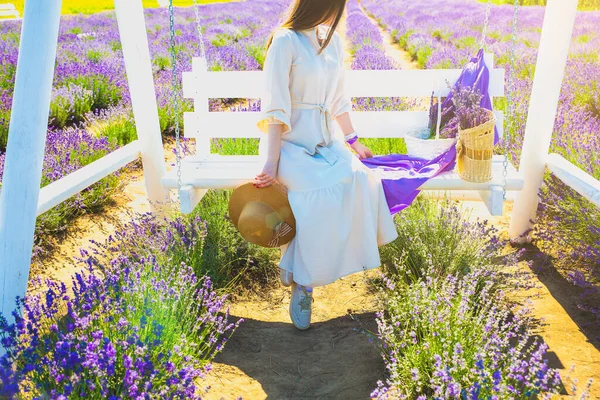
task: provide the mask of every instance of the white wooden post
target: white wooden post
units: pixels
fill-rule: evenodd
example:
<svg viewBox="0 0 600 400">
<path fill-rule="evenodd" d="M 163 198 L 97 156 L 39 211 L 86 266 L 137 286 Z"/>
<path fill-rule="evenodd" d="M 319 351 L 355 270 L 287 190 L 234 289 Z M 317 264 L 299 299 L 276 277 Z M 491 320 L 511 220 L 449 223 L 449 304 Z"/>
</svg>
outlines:
<svg viewBox="0 0 600 400">
<path fill-rule="evenodd" d="M 48 121 L 60 18 L 61 0 L 28 0 L 25 5 L 20 42 L 6 156 L 0 200 L 0 290 L 1 312 L 10 321 L 12 312 L 15 308 L 15 297 L 22 297 L 26 294 L 33 242 Z"/>
<path fill-rule="evenodd" d="M 510 241 L 523 243 L 532 240 L 526 233 L 532 228 L 532 222 L 535 218 L 538 204 L 538 192 L 541 187 L 554 125 L 558 103 L 578 2 L 577 0 L 548 0 L 545 12 L 527 120 L 519 171 L 524 175 L 524 187 L 516 196 L 509 229 Z"/>
<path fill-rule="evenodd" d="M 131 99 L 138 138 L 140 146 L 146 190 L 153 209 L 158 212 L 160 207 L 169 201 L 169 191 L 162 186 L 161 179 L 166 171 L 164 153 L 157 106 L 155 89 L 144 14 L 141 0 L 115 0 L 115 7 Z"/>
</svg>

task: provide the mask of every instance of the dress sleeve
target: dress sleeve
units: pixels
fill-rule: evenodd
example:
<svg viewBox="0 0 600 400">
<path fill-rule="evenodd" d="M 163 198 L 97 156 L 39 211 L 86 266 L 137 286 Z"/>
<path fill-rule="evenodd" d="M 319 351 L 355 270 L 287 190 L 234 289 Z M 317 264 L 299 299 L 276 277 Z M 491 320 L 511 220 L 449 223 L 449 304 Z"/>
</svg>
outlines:
<svg viewBox="0 0 600 400">
<path fill-rule="evenodd" d="M 350 96 L 348 95 L 347 88 L 346 69 L 344 61 L 344 51 L 342 42 L 337 33 L 335 34 L 338 58 L 340 69 L 339 77 L 331 106 L 331 114 L 333 119 L 334 119 L 346 112 L 352 111 L 352 104 Z"/>
<path fill-rule="evenodd" d="M 293 57 L 293 44 L 290 39 L 288 32 L 277 31 L 275 34 L 266 55 L 263 71 L 264 71 L 266 85 L 264 94 L 261 100 L 261 117 L 257 124 L 260 131 L 268 133 L 268 125 L 275 123 L 283 124 L 283 134 L 288 133 L 291 129 L 291 98 L 289 86 L 291 68 Z"/>
</svg>

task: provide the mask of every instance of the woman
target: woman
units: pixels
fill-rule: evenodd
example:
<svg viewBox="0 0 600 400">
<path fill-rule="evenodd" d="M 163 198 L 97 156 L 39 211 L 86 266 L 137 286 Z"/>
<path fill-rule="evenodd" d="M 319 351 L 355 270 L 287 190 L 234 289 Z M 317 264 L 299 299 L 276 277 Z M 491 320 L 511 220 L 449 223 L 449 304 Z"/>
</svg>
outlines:
<svg viewBox="0 0 600 400">
<path fill-rule="evenodd" d="M 296 328 L 303 330 L 310 326 L 312 287 L 328 284 L 343 276 L 360 271 L 378 267 L 380 263 L 378 247 L 390 242 L 398 236 L 385 199 L 381 182 L 359 160 L 373 156 L 371 151 L 359 142 L 350 118 L 351 102 L 345 90 L 344 49 L 340 38 L 335 30 L 345 9 L 346 0 L 294 0 L 288 19 L 272 35 L 268 43 L 264 69 L 266 77 L 266 92 L 263 98 L 262 115 L 257 127 L 268 135 L 268 155 L 262 173 L 257 176 L 254 184 L 258 187 L 266 187 L 277 182 L 287 187 L 289 201 L 296 220 L 296 237 L 288 244 L 283 246 L 280 264 L 282 284 L 291 287 L 290 317 Z M 332 120 L 336 120 L 343 135 L 335 135 Z M 358 158 L 345 146 L 345 140 L 357 154 Z"/>
</svg>

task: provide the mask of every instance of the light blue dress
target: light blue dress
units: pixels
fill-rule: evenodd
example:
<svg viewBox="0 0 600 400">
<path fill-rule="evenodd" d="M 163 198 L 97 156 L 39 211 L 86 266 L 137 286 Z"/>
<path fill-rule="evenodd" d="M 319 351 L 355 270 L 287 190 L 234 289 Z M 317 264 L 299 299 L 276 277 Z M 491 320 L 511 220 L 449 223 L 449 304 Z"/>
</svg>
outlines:
<svg viewBox="0 0 600 400">
<path fill-rule="evenodd" d="M 284 124 L 278 174 L 278 181 L 287 187 L 290 204 L 296 220 L 296 236 L 288 245 L 282 246 L 281 268 L 293 272 L 295 281 L 299 284 L 314 287 L 328 284 L 343 276 L 360 271 L 378 267 L 380 263 L 379 247 L 395 239 L 397 234 L 384 194 L 380 178 L 372 172 L 348 149 L 333 122 L 337 116 L 352 110 L 351 100 L 346 94 L 346 86 L 343 44 L 337 32 L 321 54 L 316 55 L 319 47 L 317 35 L 324 38 L 329 27 L 322 25 L 315 29 L 300 31 L 280 28 L 275 33 L 265 61 L 266 87 L 262 102 L 262 114 L 257 126 L 266 133 L 271 122 Z"/>
</svg>

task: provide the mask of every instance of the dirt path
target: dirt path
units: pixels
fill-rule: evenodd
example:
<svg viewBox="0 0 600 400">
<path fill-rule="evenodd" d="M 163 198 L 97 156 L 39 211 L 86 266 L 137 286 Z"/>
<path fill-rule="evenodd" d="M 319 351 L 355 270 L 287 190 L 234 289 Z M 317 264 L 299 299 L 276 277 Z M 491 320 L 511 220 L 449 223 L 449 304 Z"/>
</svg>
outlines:
<svg viewBox="0 0 600 400">
<path fill-rule="evenodd" d="M 315 288 L 312 324 L 311 328 L 304 332 L 296 330 L 291 324 L 288 315 L 289 289 L 282 288 L 267 294 L 267 299 L 238 302 L 231 306 L 231 315 L 245 319 L 221 354 L 216 358 L 213 371 L 208 380 L 212 387 L 205 399 L 236 399 L 239 395 L 246 399 L 295 399 L 302 398 L 343 399 L 367 399 L 379 379 L 383 379 L 384 365 L 375 343 L 368 342 L 377 331 L 375 316 L 376 305 L 367 279 L 376 273 L 371 272 L 351 275 L 325 287 Z"/>
<path fill-rule="evenodd" d="M 419 69 L 418 64 L 413 60 L 409 53 L 400 47 L 395 41 L 388 31 L 382 28 L 377 20 L 370 15 L 359 3 L 359 7 L 362 11 L 378 29 L 383 39 L 384 48 L 386 53 L 397 62 L 401 69 Z"/>
</svg>

